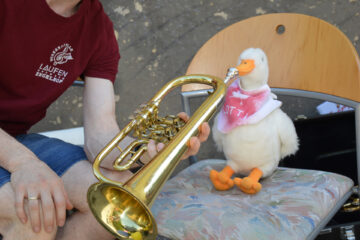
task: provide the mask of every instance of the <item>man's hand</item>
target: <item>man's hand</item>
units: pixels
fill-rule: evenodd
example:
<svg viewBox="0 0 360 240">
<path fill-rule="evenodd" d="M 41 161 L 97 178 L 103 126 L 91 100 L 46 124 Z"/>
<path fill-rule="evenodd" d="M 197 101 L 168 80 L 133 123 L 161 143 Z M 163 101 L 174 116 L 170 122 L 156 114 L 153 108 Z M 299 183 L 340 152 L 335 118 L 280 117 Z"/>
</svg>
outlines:
<svg viewBox="0 0 360 240">
<path fill-rule="evenodd" d="M 21 221 L 21 222 L 25 224 L 29 217 L 34 232 L 39 233 L 41 230 L 41 213 L 44 224 L 45 231 L 52 232 L 56 221 L 57 226 L 63 226 L 66 218 L 66 209 L 72 209 L 73 207 L 64 188 L 61 178 L 44 163 L 35 158 L 33 161 L 30 160 L 26 163 L 19 166 L 11 173 L 11 183 L 15 192 L 15 207 L 17 215 Z M 27 204 L 28 213 L 28 217 L 25 210 L 26 202 Z"/>
<path fill-rule="evenodd" d="M 206 141 L 207 140 L 210 133 L 210 128 L 209 124 L 206 122 L 200 125 L 199 133 L 198 136 L 192 136 L 188 142 L 188 149 L 183 155 L 181 159 L 183 160 L 188 158 L 190 156 L 196 155 L 200 148 L 201 143 Z M 151 140 L 149 141 L 147 153 L 141 158 L 142 163 L 146 163 L 149 161 L 164 147 L 164 143 L 160 143 L 156 144 L 155 141 Z M 189 120 L 189 116 L 186 113 L 182 112 L 177 115 L 186 122 Z"/>
</svg>

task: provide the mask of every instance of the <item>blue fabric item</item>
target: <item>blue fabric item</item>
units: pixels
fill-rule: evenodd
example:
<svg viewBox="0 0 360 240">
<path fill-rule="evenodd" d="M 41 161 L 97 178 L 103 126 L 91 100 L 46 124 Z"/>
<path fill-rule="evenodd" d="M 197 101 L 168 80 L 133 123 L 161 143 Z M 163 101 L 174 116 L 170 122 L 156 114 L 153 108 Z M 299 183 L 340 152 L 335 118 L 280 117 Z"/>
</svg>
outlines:
<svg viewBox="0 0 360 240">
<path fill-rule="evenodd" d="M 38 134 L 35 133 L 31 134 L 23 134 L 16 137 L 17 140 L 31 150 L 38 158 L 44 162 L 55 172 L 61 177 L 66 171 L 68 169 L 77 162 L 83 160 L 87 159 L 86 155 L 82 147 L 71 144 L 55 138 L 51 138 Z M 6 183 L 10 181 L 10 172 L 0 166 L 0 187 Z"/>
</svg>

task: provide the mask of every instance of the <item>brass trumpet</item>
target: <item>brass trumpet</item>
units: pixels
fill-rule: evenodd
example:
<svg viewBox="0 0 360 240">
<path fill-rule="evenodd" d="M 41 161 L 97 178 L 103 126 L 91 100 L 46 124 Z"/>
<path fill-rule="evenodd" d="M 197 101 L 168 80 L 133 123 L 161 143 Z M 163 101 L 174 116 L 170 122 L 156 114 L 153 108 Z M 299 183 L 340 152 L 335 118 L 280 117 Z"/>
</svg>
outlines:
<svg viewBox="0 0 360 240">
<path fill-rule="evenodd" d="M 201 123 L 208 121 L 213 115 L 225 95 L 226 89 L 225 83 L 220 78 L 204 75 L 189 75 L 176 78 L 164 85 L 161 89 L 140 111 L 130 123 L 110 142 L 106 146 L 97 156 L 93 164 L 93 171 L 99 182 L 94 184 L 89 188 L 87 196 L 89 206 L 96 219 L 111 233 L 118 239 L 155 239 L 157 235 L 157 228 L 155 220 L 151 213 L 150 208 L 161 188 L 177 165 L 181 157 L 186 150 L 188 139 L 197 134 Z M 196 111 L 186 124 L 175 118 L 164 118 L 159 120 L 158 113 L 158 106 L 167 93 L 179 86 L 191 83 L 198 83 L 212 86 L 214 90 L 209 92 L 209 96 Z M 120 155 L 114 162 L 114 169 L 121 171 L 129 168 L 146 150 L 146 144 L 150 138 L 167 142 L 166 146 L 148 163 L 137 172 L 125 183 L 116 182 L 102 175 L 99 168 L 101 162 L 113 149 L 117 147 L 124 137 L 132 132 L 136 139 L 127 147 L 123 150 L 120 149 Z M 156 130 L 152 131 L 148 129 L 159 128 L 153 126 L 159 126 L 163 131 Z M 129 155 L 132 155 L 126 164 L 121 164 L 125 158 L 129 159 Z"/>
</svg>

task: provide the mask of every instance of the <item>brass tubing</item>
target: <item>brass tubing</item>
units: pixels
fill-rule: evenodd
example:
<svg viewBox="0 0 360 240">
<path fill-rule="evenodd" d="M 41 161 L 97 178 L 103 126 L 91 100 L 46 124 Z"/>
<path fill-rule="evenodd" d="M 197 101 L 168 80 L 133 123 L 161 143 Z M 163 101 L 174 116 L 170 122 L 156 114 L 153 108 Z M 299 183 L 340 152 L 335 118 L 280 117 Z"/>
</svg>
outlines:
<svg viewBox="0 0 360 240">
<path fill-rule="evenodd" d="M 215 112 L 217 107 L 221 102 L 226 90 L 225 84 L 218 84 L 213 87 L 217 90 L 209 97 L 205 101 L 196 111 L 191 118 L 183 128 L 165 148 L 155 156 L 153 160 L 146 165 L 142 171 L 137 173 L 123 185 L 124 187 L 132 189 L 136 188 L 144 190 L 135 195 L 147 205 L 151 206 L 159 191 L 158 191 L 169 177 L 179 162 L 178 161 L 187 149 L 187 142 L 191 137 L 196 135 L 201 124 L 202 123 L 207 121 L 212 117 Z M 192 76 L 188 76 L 190 80 Z M 221 79 L 219 83 L 223 83 Z M 141 173 L 141 177 L 137 176 Z"/>
</svg>

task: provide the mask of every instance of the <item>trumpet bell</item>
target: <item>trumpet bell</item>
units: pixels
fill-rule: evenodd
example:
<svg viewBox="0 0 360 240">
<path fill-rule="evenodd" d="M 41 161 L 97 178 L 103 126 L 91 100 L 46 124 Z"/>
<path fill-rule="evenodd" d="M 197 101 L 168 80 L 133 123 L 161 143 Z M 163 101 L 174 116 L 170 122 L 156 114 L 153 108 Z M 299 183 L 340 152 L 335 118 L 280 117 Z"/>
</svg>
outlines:
<svg viewBox="0 0 360 240">
<path fill-rule="evenodd" d="M 116 186 L 114 184 L 106 183 L 95 183 L 89 188 L 88 199 L 90 208 L 97 220 L 111 233 L 119 239 L 129 239 L 138 240 L 155 239 L 157 235 L 157 229 L 156 222 L 148 207 L 134 195 L 129 191 L 122 187 Z"/>
</svg>

